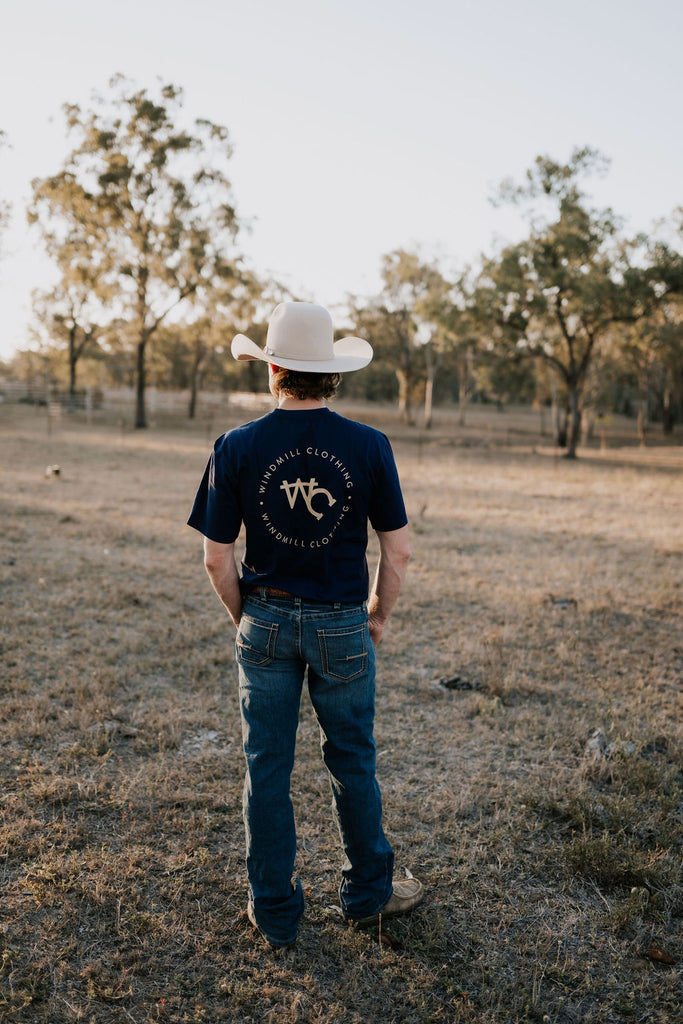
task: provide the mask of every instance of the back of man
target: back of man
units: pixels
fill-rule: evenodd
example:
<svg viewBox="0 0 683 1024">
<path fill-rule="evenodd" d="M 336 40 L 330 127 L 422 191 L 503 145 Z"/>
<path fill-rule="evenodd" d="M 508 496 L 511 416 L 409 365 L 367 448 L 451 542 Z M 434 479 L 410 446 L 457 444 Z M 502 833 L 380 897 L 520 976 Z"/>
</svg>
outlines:
<svg viewBox="0 0 683 1024">
<path fill-rule="evenodd" d="M 216 442 L 212 467 L 215 480 L 224 482 L 223 500 L 211 506 L 202 510 L 202 532 L 216 542 L 232 543 L 244 522 L 247 545 L 242 572 L 243 586 L 266 583 L 307 599 L 361 603 L 368 598 L 368 576 L 366 558 L 369 522 L 376 531 L 393 531 L 406 525 L 406 516 L 392 452 L 386 437 L 378 431 L 347 419 L 326 408 L 297 410 L 279 408 L 261 419 L 230 432 Z"/>
<path fill-rule="evenodd" d="M 289 790 L 304 679 L 320 726 L 322 755 L 329 774 L 335 815 L 346 857 L 339 891 L 344 918 L 364 924 L 412 909 L 422 898 L 422 885 L 414 879 L 393 883 L 393 853 L 383 831 L 381 795 L 376 781 L 374 737 L 375 649 L 402 584 L 409 555 L 406 515 L 391 447 L 384 434 L 330 412 L 323 401 L 337 390 L 339 372 L 357 369 L 368 363 L 373 353 L 366 341 L 350 337 L 334 344 L 330 316 L 322 307 L 287 302 L 275 310 L 263 351 L 241 335 L 233 341 L 234 357 L 269 361 L 270 389 L 279 402 L 276 411 L 219 437 L 205 472 L 188 522 L 205 536 L 205 563 L 211 582 L 237 627 L 236 650 L 246 771 L 243 803 L 249 884 L 248 917 L 275 949 L 294 943 L 304 907 L 302 885 L 293 875 L 296 852 L 296 828 Z M 370 595 L 366 554 L 368 521 L 377 532 L 381 557 Z M 244 524 L 247 548 L 238 574 L 233 546 Z"/>
</svg>

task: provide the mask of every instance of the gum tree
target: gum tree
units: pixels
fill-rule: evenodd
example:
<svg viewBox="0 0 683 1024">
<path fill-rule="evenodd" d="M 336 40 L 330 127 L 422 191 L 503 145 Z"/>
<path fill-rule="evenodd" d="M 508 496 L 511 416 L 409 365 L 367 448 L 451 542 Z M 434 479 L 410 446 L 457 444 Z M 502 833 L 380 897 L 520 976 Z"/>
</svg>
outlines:
<svg viewBox="0 0 683 1024">
<path fill-rule="evenodd" d="M 667 222 L 659 225 L 660 236 L 650 240 L 648 255 L 650 270 L 661 299 L 650 314 L 616 339 L 615 348 L 621 369 L 630 369 L 636 377 L 639 395 L 638 428 L 641 444 L 645 444 L 650 408 L 659 417 L 665 434 L 671 434 L 675 421 L 683 415 L 683 208 L 677 208 Z"/>
<path fill-rule="evenodd" d="M 111 314 L 125 323 L 125 335 L 134 340 L 136 367 L 136 427 L 146 427 L 145 391 L 148 346 L 162 323 L 181 318 L 193 301 L 234 277 L 237 255 L 234 246 L 239 227 L 226 168 L 232 152 L 226 128 L 200 118 L 183 128 L 182 91 L 174 85 L 161 85 L 154 96 L 118 75 L 111 81 L 108 95 L 94 95 L 88 110 L 72 104 L 64 107 L 69 132 L 76 142 L 62 168 L 55 176 L 35 181 L 30 216 L 53 246 L 75 235 L 90 253 L 90 267 L 102 287 L 112 288 Z"/>
<path fill-rule="evenodd" d="M 59 269 L 61 277 L 51 290 L 33 292 L 33 310 L 41 332 L 51 344 L 64 349 L 68 359 L 70 403 L 74 403 L 77 389 L 77 365 L 82 356 L 95 353 L 98 340 L 110 327 L 112 319 L 112 305 L 117 293 L 105 274 L 101 274 L 93 253 L 78 228 L 67 236 L 43 231 L 47 250 Z"/>
<path fill-rule="evenodd" d="M 381 273 L 383 288 L 377 296 L 365 302 L 352 302 L 352 317 L 358 330 L 372 338 L 377 358 L 392 363 L 398 385 L 398 406 L 404 421 L 413 422 L 412 401 L 418 386 L 425 381 L 425 422 L 428 427 L 431 422 L 431 400 L 434 378 L 439 365 L 442 334 L 440 318 L 448 286 L 435 264 L 422 261 L 418 254 L 400 248 L 383 256 Z"/>
<path fill-rule="evenodd" d="M 188 373 L 190 393 L 188 418 L 195 418 L 200 384 L 206 365 L 212 355 L 227 350 L 229 339 L 237 333 L 249 331 L 249 327 L 258 317 L 258 308 L 265 286 L 251 273 L 244 271 L 226 279 L 221 287 L 206 293 L 201 304 L 197 303 L 194 312 L 194 318 L 185 328 L 189 361 Z"/>
<path fill-rule="evenodd" d="M 530 233 L 523 242 L 505 247 L 500 253 L 484 262 L 473 298 L 475 315 L 486 325 L 494 345 L 512 358 L 535 357 L 544 360 L 562 380 L 570 409 L 566 456 L 574 458 L 580 435 L 582 393 L 596 348 L 617 325 L 633 324 L 651 313 L 671 286 L 653 263 L 647 264 L 646 239 L 624 240 L 620 235 L 620 223 L 611 209 L 593 209 L 580 185 L 584 176 L 604 173 L 608 162 L 595 149 L 576 149 L 567 164 L 560 164 L 547 157 L 538 157 L 522 185 L 504 182 L 500 191 L 500 200 L 517 204 L 526 212 Z"/>
</svg>

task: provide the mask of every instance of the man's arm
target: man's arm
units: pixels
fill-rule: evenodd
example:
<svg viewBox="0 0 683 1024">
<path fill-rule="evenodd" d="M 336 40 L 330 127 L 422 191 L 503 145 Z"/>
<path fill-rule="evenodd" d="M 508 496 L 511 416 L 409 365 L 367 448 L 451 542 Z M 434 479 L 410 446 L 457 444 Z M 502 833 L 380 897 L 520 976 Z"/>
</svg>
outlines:
<svg viewBox="0 0 683 1024">
<path fill-rule="evenodd" d="M 408 525 L 397 530 L 388 532 L 377 532 L 380 548 L 380 555 L 375 579 L 368 604 L 369 630 L 375 646 L 379 643 L 391 611 L 395 604 L 405 577 L 408 563 L 411 556 Z"/>
<path fill-rule="evenodd" d="M 218 596 L 230 615 L 236 627 L 239 626 L 242 607 L 242 599 L 239 586 L 239 577 L 234 555 L 234 544 L 224 544 L 213 541 L 205 537 L 204 542 L 204 564 L 211 582 Z"/>
</svg>

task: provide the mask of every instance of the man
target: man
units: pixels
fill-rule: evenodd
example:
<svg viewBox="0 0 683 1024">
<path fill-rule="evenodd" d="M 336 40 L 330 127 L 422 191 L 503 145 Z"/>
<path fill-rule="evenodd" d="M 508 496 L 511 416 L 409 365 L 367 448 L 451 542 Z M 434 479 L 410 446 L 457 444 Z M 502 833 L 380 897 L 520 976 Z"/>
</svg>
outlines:
<svg viewBox="0 0 683 1024">
<path fill-rule="evenodd" d="M 220 437 L 215 444 L 188 523 L 204 535 L 205 566 L 214 588 L 237 628 L 236 646 L 246 772 L 243 798 L 249 890 L 248 918 L 275 949 L 293 944 L 304 908 L 301 882 L 292 878 L 296 851 L 296 835 L 290 788 L 302 686 L 306 672 L 310 698 L 320 727 L 322 755 L 330 777 L 335 813 L 346 857 L 339 890 L 344 919 L 364 924 L 411 910 L 423 897 L 422 883 L 413 878 L 393 883 L 393 852 L 383 832 L 381 796 L 375 775 L 374 712 L 375 652 L 401 588 L 410 554 L 406 513 L 390 444 L 382 433 L 329 411 L 325 400 L 333 395 L 344 372 L 360 369 L 372 360 L 371 345 L 356 337 L 333 342 L 332 318 L 324 308 L 306 303 L 281 303 L 272 314 L 264 350 L 241 334 L 232 341 L 232 354 L 238 360 L 258 359 L 269 363 L 269 388 L 278 401 L 277 409 Z M 381 555 L 370 595 L 366 556 L 368 520 L 377 533 Z M 247 545 L 239 577 L 234 555 L 234 543 L 244 523 Z"/>
</svg>

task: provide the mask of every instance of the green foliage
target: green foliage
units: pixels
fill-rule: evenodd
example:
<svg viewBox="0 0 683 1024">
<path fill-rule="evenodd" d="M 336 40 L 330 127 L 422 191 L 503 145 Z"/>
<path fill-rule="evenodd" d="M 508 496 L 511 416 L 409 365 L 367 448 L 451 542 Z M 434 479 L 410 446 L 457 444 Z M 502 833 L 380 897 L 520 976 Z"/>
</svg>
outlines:
<svg viewBox="0 0 683 1024">
<path fill-rule="evenodd" d="M 108 291 L 108 307 L 127 327 L 125 334 L 136 351 L 138 404 L 136 426 L 145 426 L 146 345 L 162 323 L 198 304 L 205 310 L 214 291 L 221 290 L 223 303 L 240 282 L 239 259 L 234 246 L 239 227 L 226 167 L 232 152 L 227 129 L 203 119 L 195 121 L 189 130 L 182 127 L 182 91 L 173 85 L 160 86 L 156 97 L 116 75 L 107 96 L 94 96 L 90 110 L 72 104 L 64 107 L 68 128 L 76 143 L 59 174 L 33 183 L 33 202 L 28 219 L 39 224 L 49 250 L 63 270 L 63 292 L 76 287 L 70 272 L 75 260 L 83 281 L 101 300 Z"/>
<path fill-rule="evenodd" d="M 450 308 L 448 296 L 451 287 L 433 262 L 424 262 L 417 253 L 399 249 L 382 256 L 382 271 L 383 289 L 379 295 L 367 302 L 351 301 L 351 315 L 356 331 L 372 339 L 376 360 L 391 367 L 396 376 L 399 409 L 404 419 L 409 422 L 413 420 L 412 405 L 421 388 L 426 386 L 425 419 L 429 426 L 431 386 L 442 355 L 445 339 L 445 310 Z"/>
<path fill-rule="evenodd" d="M 498 197 L 524 207 L 530 228 L 528 238 L 485 260 L 472 294 L 472 315 L 487 328 L 493 349 L 519 359 L 531 356 L 545 360 L 560 379 L 566 391 L 571 414 L 567 454 L 574 455 L 579 438 L 582 394 L 596 349 L 609 334 L 654 315 L 665 296 L 681 287 L 680 257 L 670 250 L 649 251 L 645 239 L 624 240 L 620 235 L 620 223 L 611 209 L 592 209 L 581 184 L 585 175 L 604 172 L 608 163 L 596 150 L 588 148 L 575 150 L 566 165 L 539 156 L 520 187 L 504 182 Z"/>
<path fill-rule="evenodd" d="M 424 402 L 424 425 L 430 426 L 432 400 L 458 400 L 463 424 L 468 401 L 554 403 L 557 440 L 574 455 L 581 430 L 597 411 L 638 411 L 643 441 L 649 418 L 659 420 L 668 432 L 683 415 L 682 210 L 652 238 L 623 238 L 621 222 L 611 209 L 594 209 L 584 188 L 587 178 L 606 175 L 609 161 L 593 147 L 576 148 L 565 163 L 539 155 L 520 182 L 503 181 L 494 200 L 520 207 L 528 221 L 528 236 L 483 259 L 477 270 L 450 276 L 417 252 L 399 248 L 382 257 L 382 291 L 367 300 L 350 299 L 352 328 L 372 341 L 376 358 L 365 373 L 348 378 L 344 391 L 348 397 L 397 402 L 404 420 L 414 421 L 416 404 Z M 35 182 L 29 220 L 37 226 L 61 277 L 53 290 L 35 296 L 36 330 L 42 352 L 67 354 L 71 393 L 76 392 L 76 369 L 98 359 L 113 382 L 128 383 L 133 375 L 137 392 L 136 425 L 146 425 L 145 386 L 150 367 L 156 382 L 190 390 L 189 415 L 194 417 L 199 387 L 208 382 L 220 388 L 262 389 L 258 366 L 232 367 L 228 344 L 237 331 L 264 342 L 268 312 L 287 295 L 282 287 L 261 281 L 245 267 L 237 249 L 239 223 L 227 170 L 232 152 L 228 129 L 201 118 L 189 124 L 183 114 L 183 90 L 167 83 L 149 92 L 116 75 L 106 95 L 94 95 L 88 109 L 66 104 L 64 111 L 73 146 L 58 174 Z"/>
<path fill-rule="evenodd" d="M 649 419 L 661 421 L 666 433 L 671 432 L 674 422 L 683 418 L 683 257 L 680 252 L 683 239 L 683 209 L 678 209 L 669 228 L 669 238 L 653 238 L 647 245 L 648 262 L 646 273 L 640 274 L 641 286 L 653 288 L 659 299 L 645 315 L 616 336 L 609 339 L 615 364 L 614 380 L 629 380 L 637 403 L 640 438 L 644 443 Z"/>
</svg>

